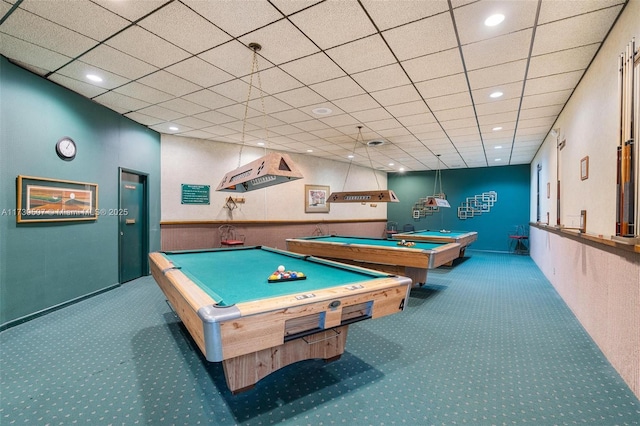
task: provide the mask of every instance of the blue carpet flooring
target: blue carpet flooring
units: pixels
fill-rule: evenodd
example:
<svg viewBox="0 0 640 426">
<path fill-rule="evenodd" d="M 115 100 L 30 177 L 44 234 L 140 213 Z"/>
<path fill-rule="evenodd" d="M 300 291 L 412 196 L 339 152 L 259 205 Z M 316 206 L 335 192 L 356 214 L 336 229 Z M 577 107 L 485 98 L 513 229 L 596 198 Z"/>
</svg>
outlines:
<svg viewBox="0 0 640 426">
<path fill-rule="evenodd" d="M 141 278 L 115 289 L 9 329 L 0 334 L 0 424 L 70 425 L 74 424 L 115 425 L 273 425 L 515 425 L 625 425 L 640 424 L 640 404 L 529 257 L 494 253 L 469 252 L 470 256 L 452 266 L 429 271 L 426 287 L 413 289 L 405 312 L 350 326 L 346 352 L 339 361 L 326 364 L 319 360 L 304 361 L 279 370 L 259 382 L 253 390 L 234 396 L 227 389 L 221 364 L 206 362 L 166 303 L 152 277 Z"/>
</svg>

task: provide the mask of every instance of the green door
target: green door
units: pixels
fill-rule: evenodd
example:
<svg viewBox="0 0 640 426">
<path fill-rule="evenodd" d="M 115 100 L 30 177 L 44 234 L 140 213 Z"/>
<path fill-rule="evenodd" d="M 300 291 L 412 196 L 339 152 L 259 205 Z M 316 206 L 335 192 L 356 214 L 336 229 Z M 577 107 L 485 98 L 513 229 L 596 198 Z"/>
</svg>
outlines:
<svg viewBox="0 0 640 426">
<path fill-rule="evenodd" d="M 145 236 L 147 232 L 146 228 L 145 201 L 145 176 L 123 171 L 121 172 L 120 191 L 119 228 L 120 268 L 120 283 L 126 282 L 146 275 L 144 268 L 146 264 L 146 252 Z"/>
</svg>

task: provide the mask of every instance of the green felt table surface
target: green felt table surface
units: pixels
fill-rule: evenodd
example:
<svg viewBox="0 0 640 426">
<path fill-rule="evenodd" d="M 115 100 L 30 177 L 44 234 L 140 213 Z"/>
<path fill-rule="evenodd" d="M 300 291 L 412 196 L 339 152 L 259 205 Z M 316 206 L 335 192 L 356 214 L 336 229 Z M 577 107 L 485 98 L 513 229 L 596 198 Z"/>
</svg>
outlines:
<svg viewBox="0 0 640 426">
<path fill-rule="evenodd" d="M 302 240 L 323 242 L 345 244 L 355 244 L 384 247 L 405 248 L 428 250 L 433 250 L 441 247 L 447 243 L 429 242 L 415 242 L 415 245 L 411 247 L 405 247 L 398 245 L 399 239 L 390 240 L 390 239 L 367 238 L 346 236 L 318 236 L 316 237 L 312 237 L 296 238 Z"/>
<path fill-rule="evenodd" d="M 167 252 L 162 253 L 169 260 L 197 285 L 222 306 L 227 306 L 239 303 L 290 294 L 306 293 L 325 288 L 351 284 L 388 277 L 390 275 L 383 273 L 362 271 L 357 268 L 346 265 L 337 267 L 322 259 L 280 251 L 264 247 L 248 247 L 239 248 Z M 269 283 L 268 278 L 281 264 L 289 271 L 303 272 L 307 278 L 303 280 Z"/>
<path fill-rule="evenodd" d="M 438 230 L 417 230 L 419 231 L 400 232 L 397 234 L 402 235 L 415 235 L 428 236 L 456 238 L 462 236 L 475 232 L 475 231 L 453 231 L 442 232 Z"/>
</svg>

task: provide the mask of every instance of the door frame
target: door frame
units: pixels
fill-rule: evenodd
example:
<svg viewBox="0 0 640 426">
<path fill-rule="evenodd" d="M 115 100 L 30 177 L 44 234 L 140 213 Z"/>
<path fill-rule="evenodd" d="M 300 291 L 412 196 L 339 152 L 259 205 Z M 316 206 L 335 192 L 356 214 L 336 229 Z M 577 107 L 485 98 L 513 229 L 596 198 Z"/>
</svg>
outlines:
<svg viewBox="0 0 640 426">
<path fill-rule="evenodd" d="M 143 188 L 142 213 L 142 246 L 141 261 L 143 276 L 149 275 L 149 262 L 148 258 L 149 250 L 149 206 L 148 173 L 146 173 L 131 169 L 120 167 L 118 169 L 118 207 L 119 211 L 123 208 L 122 203 L 122 195 L 123 173 L 133 174 L 139 176 Z M 123 261 L 122 256 L 123 254 L 121 229 L 122 223 L 119 216 L 118 221 L 118 282 L 122 284 L 122 273 Z"/>
</svg>

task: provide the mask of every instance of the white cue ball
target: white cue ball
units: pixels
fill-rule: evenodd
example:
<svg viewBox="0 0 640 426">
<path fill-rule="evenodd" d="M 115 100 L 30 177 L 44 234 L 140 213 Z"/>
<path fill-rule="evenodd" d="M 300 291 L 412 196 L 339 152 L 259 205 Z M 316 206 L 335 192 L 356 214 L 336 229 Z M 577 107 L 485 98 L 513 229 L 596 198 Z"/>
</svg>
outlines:
<svg viewBox="0 0 640 426">
<path fill-rule="evenodd" d="M 285 271 L 285 267 L 283 265 L 279 265 L 281 266 L 278 266 L 277 270 L 280 272 L 284 272 Z"/>
</svg>

